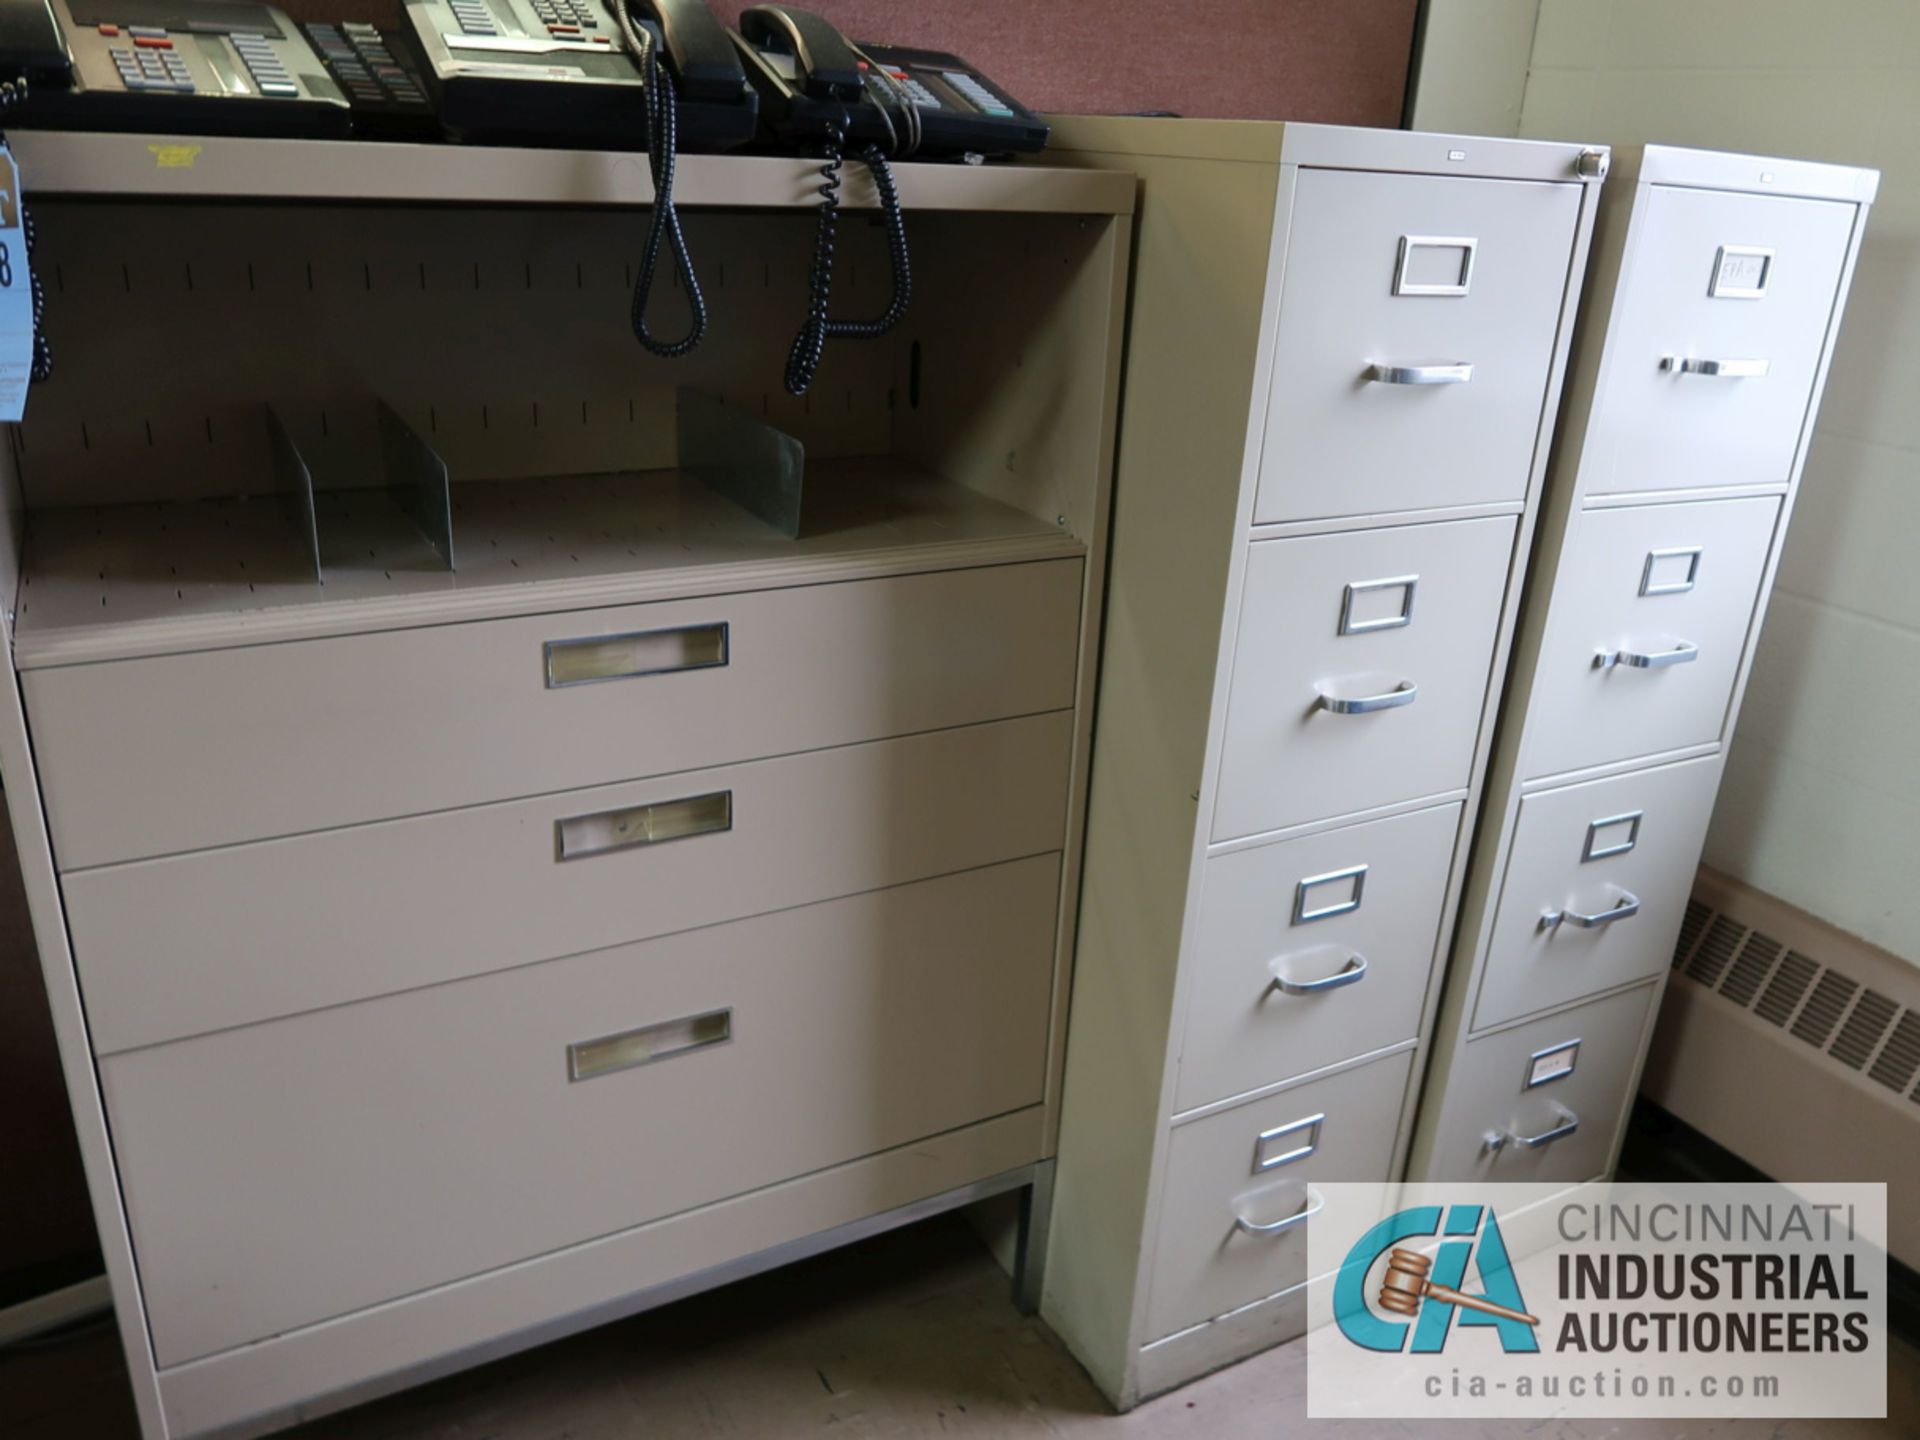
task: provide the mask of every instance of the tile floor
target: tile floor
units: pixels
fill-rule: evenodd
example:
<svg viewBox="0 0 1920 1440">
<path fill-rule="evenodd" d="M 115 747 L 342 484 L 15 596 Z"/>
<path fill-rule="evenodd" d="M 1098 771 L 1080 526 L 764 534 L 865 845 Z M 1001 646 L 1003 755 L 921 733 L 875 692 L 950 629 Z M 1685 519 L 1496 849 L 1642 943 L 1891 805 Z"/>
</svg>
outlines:
<svg viewBox="0 0 1920 1440">
<path fill-rule="evenodd" d="M 1411 1440 L 1429 1436 L 1564 1440 L 1884 1440 L 1920 1436 L 1920 1351 L 1895 1342 L 1889 1420 L 1872 1422 L 1338 1423 L 1305 1421 L 1304 1347 L 1283 1346 L 1118 1417 L 1045 1325 L 1012 1310 L 1005 1277 L 961 1221 L 948 1216 L 284 1432 L 289 1440 L 759 1440 L 816 1433 L 836 1437 L 1031 1437 L 1035 1440 L 1255 1440 L 1297 1435 L 1339 1440 Z M 104 1327 L 57 1346 L 0 1356 L 0 1436 L 7 1440 L 138 1440 L 114 1338 Z"/>
</svg>

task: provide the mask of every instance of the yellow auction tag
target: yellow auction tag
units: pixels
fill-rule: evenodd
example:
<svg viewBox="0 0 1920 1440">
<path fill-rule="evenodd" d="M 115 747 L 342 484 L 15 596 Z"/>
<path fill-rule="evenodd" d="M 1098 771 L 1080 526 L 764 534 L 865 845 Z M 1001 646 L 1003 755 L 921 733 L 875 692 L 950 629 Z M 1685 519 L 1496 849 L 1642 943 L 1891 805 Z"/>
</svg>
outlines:
<svg viewBox="0 0 1920 1440">
<path fill-rule="evenodd" d="M 197 144 L 149 144 L 147 148 L 154 155 L 157 168 L 163 169 L 176 168 L 191 168 L 204 147 Z"/>
</svg>

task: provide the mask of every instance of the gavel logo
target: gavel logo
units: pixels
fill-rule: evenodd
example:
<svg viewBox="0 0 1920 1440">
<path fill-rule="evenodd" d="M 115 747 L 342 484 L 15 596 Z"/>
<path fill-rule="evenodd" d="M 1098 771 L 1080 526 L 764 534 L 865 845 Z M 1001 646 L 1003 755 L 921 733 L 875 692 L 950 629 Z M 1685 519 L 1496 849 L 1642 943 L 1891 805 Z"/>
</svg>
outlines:
<svg viewBox="0 0 1920 1440">
<path fill-rule="evenodd" d="M 1396 1247 L 1390 1251 L 1379 1300 L 1382 1309 L 1411 1317 L 1419 1312 L 1424 1297 L 1534 1326 L 1540 1323 L 1536 1316 L 1431 1283 L 1427 1278 L 1433 1263 L 1431 1258 L 1409 1249 Z"/>
</svg>

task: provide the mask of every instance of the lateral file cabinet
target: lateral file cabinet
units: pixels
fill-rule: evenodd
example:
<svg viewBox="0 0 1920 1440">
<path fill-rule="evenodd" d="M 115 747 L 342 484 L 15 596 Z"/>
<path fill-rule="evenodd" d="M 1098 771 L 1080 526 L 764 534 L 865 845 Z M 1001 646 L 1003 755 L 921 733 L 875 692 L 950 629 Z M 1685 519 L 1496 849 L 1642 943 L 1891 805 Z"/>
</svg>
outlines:
<svg viewBox="0 0 1920 1440">
<path fill-rule="evenodd" d="M 1614 153 L 1533 567 L 1410 1165 L 1414 1178 L 1584 1182 L 1613 1170 L 1698 860 L 1802 466 L 1877 172 L 1650 145 Z"/>
<path fill-rule="evenodd" d="M 1136 171 L 1142 179 L 1109 595 L 1061 1139 L 1042 1312 L 1122 1408 L 1304 1328 L 1307 1236 L 1323 1181 L 1387 1180 L 1400 1171 L 1458 885 L 1465 817 L 1474 812 L 1506 658 L 1520 559 L 1526 552 L 1605 152 L 1576 146 L 1317 127 L 1106 119 L 1061 121 L 1054 136 L 1074 163 Z"/>
<path fill-rule="evenodd" d="M 804 304 L 812 169 L 801 161 L 685 159 L 679 197 L 713 315 L 708 342 L 676 364 L 645 357 L 628 331 L 628 270 L 650 200 L 642 168 L 616 155 L 206 139 L 190 167 L 155 170 L 152 136 L 23 135 L 18 152 L 36 193 L 59 379 L 34 390 L 7 469 L 6 653 L 0 756 L 145 1435 L 253 1434 L 945 1208 L 1043 1183 L 1055 1140 L 1134 184 L 1123 174 L 901 165 L 918 279 L 911 322 L 887 342 L 831 350 L 809 403 L 780 394 L 781 359 Z M 774 423 L 808 446 L 801 536 L 791 540 L 704 484 L 674 436 L 682 384 L 732 405 L 739 457 Z M 443 456 L 436 523 L 419 502 L 421 454 Z M 846 303 L 871 305 L 878 260 Z M 410 206 L 358 204 L 390 185 Z"/>
</svg>

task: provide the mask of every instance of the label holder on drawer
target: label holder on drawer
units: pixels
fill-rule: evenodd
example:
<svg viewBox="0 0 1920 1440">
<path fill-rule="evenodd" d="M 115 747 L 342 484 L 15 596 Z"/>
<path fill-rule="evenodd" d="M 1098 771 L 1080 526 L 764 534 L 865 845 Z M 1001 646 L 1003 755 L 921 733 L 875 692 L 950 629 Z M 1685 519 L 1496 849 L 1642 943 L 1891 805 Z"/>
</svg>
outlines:
<svg viewBox="0 0 1920 1440">
<path fill-rule="evenodd" d="M 1262 1132 L 1257 1137 L 1253 1160 L 1252 1173 L 1257 1175 L 1308 1157 L 1317 1150 L 1326 1116 L 1323 1111 Z"/>
<path fill-rule="evenodd" d="M 1338 633 L 1342 637 L 1405 627 L 1411 623 L 1418 581 L 1418 573 L 1364 581 L 1349 582 L 1344 589 Z M 1399 612 L 1371 618 L 1356 617 L 1356 603 L 1361 597 L 1396 588 L 1403 591 Z"/>
<path fill-rule="evenodd" d="M 1303 878 L 1297 883 L 1291 921 L 1293 925 L 1307 924 L 1356 911 L 1361 907 L 1369 865 L 1362 864 Z M 1310 893 L 1319 887 L 1338 884 L 1351 880 L 1351 889 L 1341 898 L 1315 906 L 1310 904 Z"/>
<path fill-rule="evenodd" d="M 1469 293 L 1477 248 L 1477 237 L 1404 235 L 1400 239 L 1393 284 L 1393 295 L 1400 296 L 1462 297 Z M 1448 280 L 1417 280 L 1411 277 L 1422 250 L 1433 252 L 1454 251 L 1459 256 L 1455 278 Z"/>
<path fill-rule="evenodd" d="M 1687 546 L 1658 548 L 1648 551 L 1638 593 L 1643 598 L 1691 592 L 1695 587 L 1703 550 L 1702 546 Z M 1659 579 L 1664 563 L 1683 559 L 1688 561 L 1684 579 Z"/>
<path fill-rule="evenodd" d="M 1709 292 L 1710 298 L 1752 300 L 1764 299 L 1769 281 L 1776 251 L 1772 248 L 1723 244 L 1717 251 Z"/>
<path fill-rule="evenodd" d="M 1588 826 L 1581 859 L 1583 863 L 1629 853 L 1636 847 L 1644 813 L 1642 809 L 1594 819 Z M 1607 833 L 1623 825 L 1628 826 L 1625 838 L 1608 840 Z"/>
<path fill-rule="evenodd" d="M 1533 1052 L 1528 1058 L 1523 1090 L 1529 1090 L 1572 1075 L 1576 1068 L 1582 1039 L 1575 1038 Z"/>
<path fill-rule="evenodd" d="M 581 685 L 723 667 L 730 663 L 730 634 L 727 622 L 713 623 L 544 642 L 545 688 L 556 689 Z"/>
</svg>

